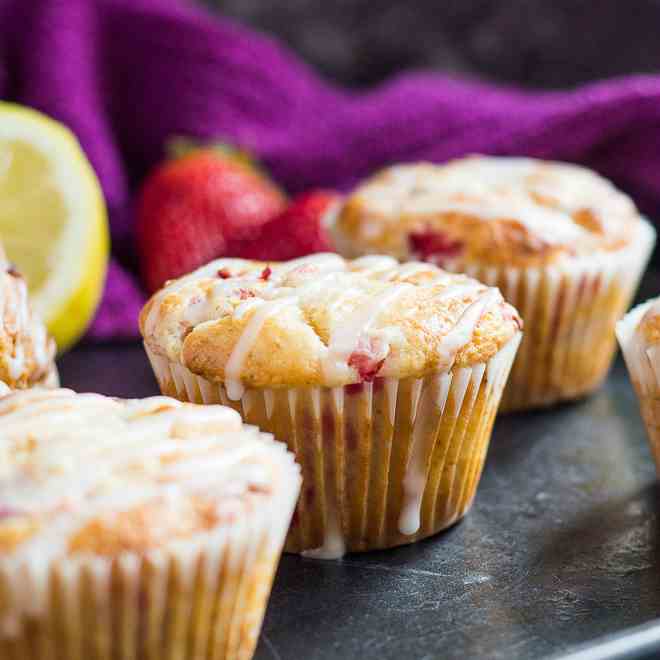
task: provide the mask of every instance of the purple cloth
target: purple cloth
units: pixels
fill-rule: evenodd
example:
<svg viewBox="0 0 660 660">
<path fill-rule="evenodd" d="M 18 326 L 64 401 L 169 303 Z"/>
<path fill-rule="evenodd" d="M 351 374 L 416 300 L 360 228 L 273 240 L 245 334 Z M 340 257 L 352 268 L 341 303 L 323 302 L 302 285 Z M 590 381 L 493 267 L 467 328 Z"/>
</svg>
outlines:
<svg viewBox="0 0 660 660">
<path fill-rule="evenodd" d="M 27 103 L 68 124 L 78 136 L 101 180 L 111 214 L 114 254 L 103 301 L 90 333 L 96 340 L 137 335 L 136 317 L 145 297 L 133 273 L 131 194 L 147 171 L 161 158 L 164 141 L 175 133 L 204 138 L 221 137 L 257 153 L 278 181 L 293 193 L 315 185 L 345 188 L 386 163 L 424 159 L 441 161 L 469 152 L 528 155 L 579 162 L 596 169 L 634 195 L 644 211 L 652 216 L 660 211 L 660 77 L 640 76 L 600 83 L 565 92 L 530 93 L 428 73 L 408 73 L 372 90 L 356 93 L 331 86 L 275 41 L 177 0 L 0 0 L 0 97 Z"/>
</svg>

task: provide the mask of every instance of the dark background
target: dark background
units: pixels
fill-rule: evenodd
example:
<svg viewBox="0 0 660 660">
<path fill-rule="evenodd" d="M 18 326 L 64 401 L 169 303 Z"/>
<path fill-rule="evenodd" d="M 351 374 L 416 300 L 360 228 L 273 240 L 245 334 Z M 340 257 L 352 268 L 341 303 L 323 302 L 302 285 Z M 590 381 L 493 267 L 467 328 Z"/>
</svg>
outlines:
<svg viewBox="0 0 660 660">
<path fill-rule="evenodd" d="M 422 68 L 454 73 L 536 88 L 552 88 L 573 86 L 587 81 L 629 73 L 660 72 L 660 0 L 390 0 L 331 0 L 324 2 L 301 0 L 204 0 L 225 15 L 280 37 L 330 80 L 353 86 L 368 86 L 405 69 Z"/>
</svg>

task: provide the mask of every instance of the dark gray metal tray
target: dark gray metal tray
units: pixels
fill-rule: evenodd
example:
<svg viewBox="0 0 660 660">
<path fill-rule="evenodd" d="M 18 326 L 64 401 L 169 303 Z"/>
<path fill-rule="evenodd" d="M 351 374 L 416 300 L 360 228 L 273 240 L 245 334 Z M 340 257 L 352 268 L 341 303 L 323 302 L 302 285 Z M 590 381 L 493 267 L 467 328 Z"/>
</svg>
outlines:
<svg viewBox="0 0 660 660">
<path fill-rule="evenodd" d="M 658 524 L 659 490 L 637 405 L 623 365 L 619 359 L 602 391 L 584 401 L 543 412 L 504 416 L 497 420 L 488 461 L 473 509 L 464 521 L 432 539 L 390 551 L 347 556 L 343 561 L 325 562 L 285 555 L 279 569 L 256 658 L 260 660 L 412 659 L 539 658 L 586 648 L 579 659 L 652 657 L 660 636 L 652 630 L 634 636 L 626 629 L 660 617 L 660 536 Z M 145 396 L 158 392 L 140 345 L 132 345 L 78 348 L 60 361 L 63 384 L 82 391 L 95 391 L 118 396 Z M 622 640 L 600 646 L 591 644 L 600 637 L 623 632 Z"/>
</svg>

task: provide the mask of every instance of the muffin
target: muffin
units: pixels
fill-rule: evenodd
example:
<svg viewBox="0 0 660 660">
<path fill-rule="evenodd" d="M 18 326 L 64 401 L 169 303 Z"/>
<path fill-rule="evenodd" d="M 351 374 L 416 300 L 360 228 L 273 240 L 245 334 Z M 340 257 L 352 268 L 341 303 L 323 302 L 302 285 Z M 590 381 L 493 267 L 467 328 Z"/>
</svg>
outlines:
<svg viewBox="0 0 660 660">
<path fill-rule="evenodd" d="M 639 400 L 641 413 L 647 430 L 651 448 L 658 472 L 660 476 L 660 298 L 656 298 L 634 308 L 616 325 L 616 333 L 634 388 Z"/>
<path fill-rule="evenodd" d="M 321 254 L 277 264 L 223 258 L 168 284 L 150 300 L 142 311 L 140 323 L 145 345 L 162 392 L 187 401 L 232 405 L 248 420 L 286 442 L 302 467 L 303 487 L 285 549 L 331 559 L 343 553 L 395 546 L 429 536 L 460 519 L 473 502 L 502 389 L 521 337 L 520 321 L 515 310 L 503 301 L 500 292 L 462 275 L 449 274 L 428 263 L 412 263 L 402 266 L 393 258 L 373 256 L 350 262 L 334 254 Z"/>
<path fill-rule="evenodd" d="M 21 276 L 7 261 L 0 244 L 0 382 L 12 389 L 22 389 L 35 386 L 54 387 L 58 386 L 58 376 L 54 361 L 56 349 L 54 341 L 48 337 L 44 324 L 33 316 L 29 306 L 26 282 Z"/>
<path fill-rule="evenodd" d="M 401 165 L 388 168 L 359 186 L 347 199 L 340 211 L 328 219 L 329 229 L 340 252 L 349 258 L 371 253 L 387 253 L 401 260 L 422 259 L 499 287 L 506 299 L 519 310 L 525 323 L 525 334 L 503 397 L 502 410 L 515 410 L 538 407 L 580 397 L 596 389 L 605 378 L 615 350 L 614 325 L 629 306 L 654 244 L 656 232 L 640 217 L 632 201 L 595 173 L 574 165 L 520 158 L 500 158 L 473 156 L 441 165 L 425 164 Z"/>
<path fill-rule="evenodd" d="M 15 660 L 77 659 L 82 660 L 251 659 L 277 562 L 299 489 L 299 470 L 283 445 L 252 427 L 244 426 L 237 412 L 222 406 L 200 407 L 161 397 L 129 402 L 67 390 L 32 390 L 8 394 L 0 402 L 0 657 Z"/>
</svg>

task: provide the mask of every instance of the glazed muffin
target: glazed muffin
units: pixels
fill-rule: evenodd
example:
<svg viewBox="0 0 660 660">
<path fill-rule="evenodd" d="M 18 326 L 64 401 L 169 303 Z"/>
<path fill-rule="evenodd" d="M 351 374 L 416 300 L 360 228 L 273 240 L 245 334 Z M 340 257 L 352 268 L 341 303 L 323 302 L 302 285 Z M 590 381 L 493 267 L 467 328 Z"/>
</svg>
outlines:
<svg viewBox="0 0 660 660">
<path fill-rule="evenodd" d="M 520 158 L 498 158 L 473 156 L 442 165 L 420 164 L 392 166 L 363 183 L 349 196 L 340 211 L 329 219 L 329 229 L 341 254 L 351 257 L 372 253 L 387 253 L 401 260 L 422 259 L 456 272 L 463 272 L 501 290 L 505 298 L 519 310 L 525 323 L 525 335 L 503 397 L 503 411 L 550 405 L 558 401 L 578 398 L 596 389 L 605 378 L 615 350 L 614 325 L 629 306 L 652 249 L 656 235 L 648 222 L 640 217 L 632 201 L 597 174 L 574 165 Z"/>
<path fill-rule="evenodd" d="M 54 341 L 48 337 L 44 324 L 33 316 L 29 306 L 26 282 L 21 276 L 7 261 L 0 244 L 0 381 L 12 389 L 21 389 L 35 386 L 56 387 L 58 383 L 57 371 L 54 362 L 56 349 Z"/>
<path fill-rule="evenodd" d="M 648 434 L 650 445 L 658 473 L 660 475 L 660 298 L 656 298 L 634 308 L 617 324 L 616 333 L 635 391 L 638 397 L 641 412 Z"/>
<path fill-rule="evenodd" d="M 340 556 L 345 550 L 359 551 L 400 545 L 428 536 L 460 519 L 471 504 L 481 472 L 501 392 L 520 339 L 520 321 L 515 310 L 503 301 L 500 292 L 461 275 L 449 274 L 428 263 L 412 263 L 402 266 L 390 257 L 369 257 L 350 262 L 334 254 L 322 254 L 278 264 L 219 259 L 183 278 L 170 282 L 146 304 L 139 320 L 146 347 L 162 392 L 188 401 L 232 405 L 248 420 L 286 442 L 303 468 L 303 489 L 285 548 L 291 552 L 312 551 L 318 557 Z"/>
<path fill-rule="evenodd" d="M 223 406 L 195 406 L 164 397 L 127 401 L 63 390 L 33 390 L 8 394 L 0 402 L 0 657 L 16 660 L 82 659 L 86 660 L 235 659 L 248 660 L 253 654 L 274 572 L 299 489 L 299 470 L 283 445 L 254 428 L 245 426 L 236 412 Z"/>
</svg>

